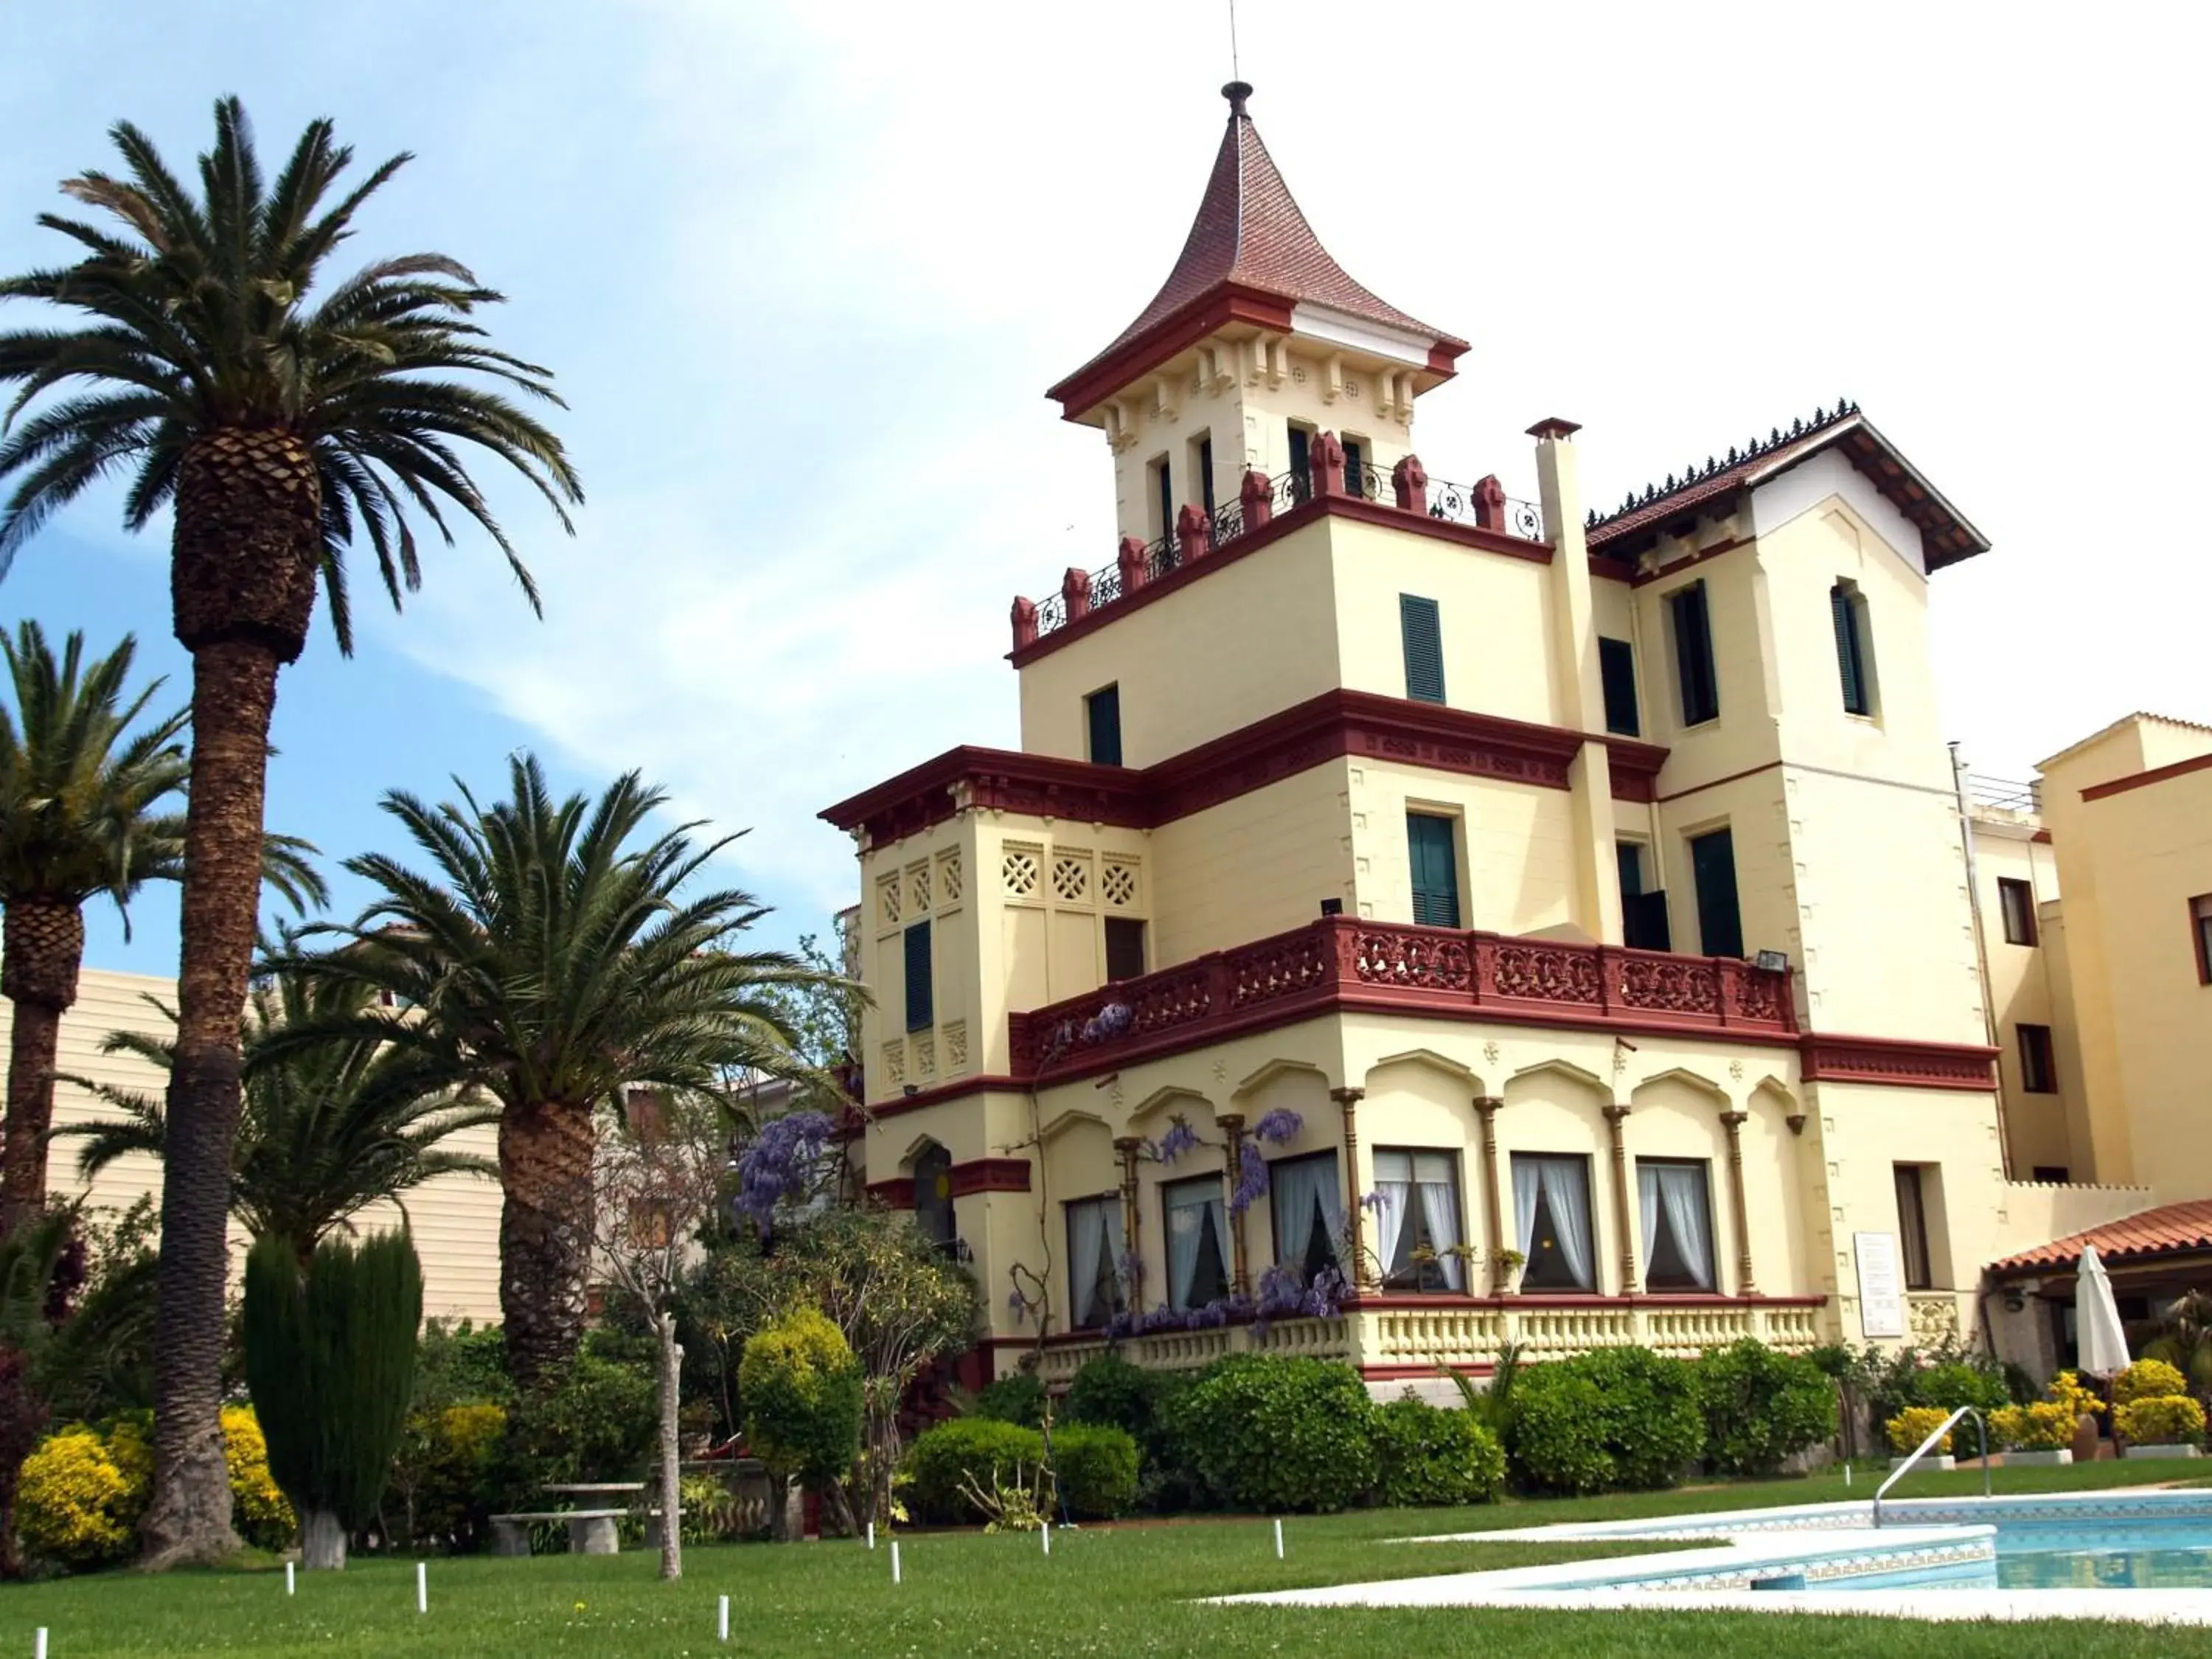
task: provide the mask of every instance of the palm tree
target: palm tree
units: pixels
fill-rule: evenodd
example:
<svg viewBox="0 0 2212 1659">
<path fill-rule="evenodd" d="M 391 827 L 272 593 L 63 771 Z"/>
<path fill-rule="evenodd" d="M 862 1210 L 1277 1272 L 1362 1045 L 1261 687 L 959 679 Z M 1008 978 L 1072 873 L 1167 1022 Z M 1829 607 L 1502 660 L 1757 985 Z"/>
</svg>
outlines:
<svg viewBox="0 0 2212 1659">
<path fill-rule="evenodd" d="M 234 1149 L 229 1210 L 255 1239 L 282 1239 L 304 1267 L 324 1237 L 379 1200 L 392 1199 L 405 1214 L 403 1194 L 441 1174 L 495 1174 L 489 1159 L 440 1148 L 455 1132 L 496 1121 L 497 1109 L 460 1096 L 427 1070 L 420 1058 L 368 1034 L 352 1033 L 272 1052 L 273 1034 L 287 1028 L 350 1019 L 374 1000 L 368 988 L 291 966 L 257 981 L 250 997 L 243 1035 L 243 1111 Z M 157 1096 L 75 1079 L 122 1115 L 64 1127 L 52 1138 L 80 1139 L 77 1171 L 88 1181 L 128 1153 L 167 1156 L 166 1103 Z M 175 1042 L 141 1032 L 118 1030 L 104 1041 L 103 1053 L 131 1054 L 166 1073 L 174 1066 Z M 172 1021 L 174 1012 L 149 998 Z"/>
<path fill-rule="evenodd" d="M 82 634 L 70 634 L 58 661 L 36 622 L 23 620 L 13 638 L 0 636 L 15 713 L 0 704 L 0 992 L 12 1003 L 4 1153 L 0 1153 L 0 1236 L 45 1204 L 46 1155 L 60 1019 L 76 1000 L 84 941 L 83 904 L 105 893 L 128 920 L 128 902 L 144 882 L 181 876 L 185 818 L 162 807 L 184 793 L 188 760 L 177 739 L 188 722 L 184 710 L 139 726 L 162 680 L 129 695 L 136 641 L 128 635 L 112 653 L 86 664 Z M 299 908 L 326 902 L 326 889 L 305 857 L 315 849 L 294 837 L 269 837 L 263 872 Z"/>
<path fill-rule="evenodd" d="M 566 1363 L 582 1336 L 593 1211 L 594 1109 L 631 1085 L 704 1092 L 737 1067 L 813 1080 L 812 1070 L 796 1056 L 773 992 L 822 978 L 781 952 L 738 952 L 734 941 L 765 913 L 744 892 L 726 889 L 685 894 L 695 876 L 736 837 L 694 842 L 694 823 L 644 840 L 638 833 L 665 798 L 630 773 L 617 780 L 594 804 L 580 794 L 556 803 L 534 757 L 512 760 L 509 799 L 485 806 L 459 781 L 459 799 L 434 808 L 404 792 L 387 794 L 382 804 L 433 863 L 426 875 L 378 854 L 355 858 L 344 866 L 382 894 L 348 930 L 343 948 L 317 961 L 324 970 L 384 992 L 403 1012 L 370 1008 L 350 1024 L 389 1038 L 454 1086 L 476 1085 L 500 1102 L 501 1306 L 509 1364 L 526 1388 Z M 314 1042 L 319 1029 L 304 1022 L 278 1043 Z"/>
<path fill-rule="evenodd" d="M 448 514 L 457 510 L 491 536 L 535 607 L 532 580 L 463 462 L 464 444 L 507 462 L 538 489 L 564 527 L 581 489 L 558 439 L 500 390 L 556 403 L 548 372 L 489 345 L 477 314 L 501 298 L 449 256 L 427 252 L 378 259 L 335 281 L 329 267 L 362 206 L 410 158 L 393 157 L 339 192 L 353 156 L 325 119 L 310 123 L 274 181 L 265 181 L 242 106 L 223 99 L 194 191 L 173 173 L 144 132 L 125 122 L 112 129 L 125 176 L 88 170 L 62 186 L 103 221 L 42 214 L 40 222 L 76 244 L 75 262 L 0 281 L 0 299 L 37 300 L 78 314 L 82 325 L 0 333 L 0 384 L 18 386 L 0 442 L 0 477 L 15 483 L 0 511 L 0 571 L 52 514 L 106 477 L 125 477 L 124 521 L 139 530 L 171 506 L 173 631 L 193 657 L 192 725 L 176 1064 L 171 1079 L 162 1214 L 155 1492 L 142 1528 L 149 1566 L 220 1557 L 234 1546 L 218 1425 L 226 1270 L 224 1193 L 240 1108 L 240 1024 L 252 956 L 269 728 L 279 669 L 303 650 L 319 583 L 342 652 L 351 648 L 343 554 L 365 538 L 394 606 L 421 579 L 412 514 L 452 541 Z"/>
</svg>

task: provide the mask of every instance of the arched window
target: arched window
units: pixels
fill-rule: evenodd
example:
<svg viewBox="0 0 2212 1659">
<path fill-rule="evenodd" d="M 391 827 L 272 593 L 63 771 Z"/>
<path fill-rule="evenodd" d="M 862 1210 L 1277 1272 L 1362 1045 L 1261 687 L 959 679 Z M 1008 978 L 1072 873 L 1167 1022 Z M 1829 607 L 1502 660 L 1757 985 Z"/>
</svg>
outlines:
<svg viewBox="0 0 2212 1659">
<path fill-rule="evenodd" d="M 951 1156 L 948 1149 L 933 1142 L 916 1156 L 914 1166 L 914 1209 L 917 1226 L 923 1237 L 941 1249 L 950 1250 L 956 1237 L 956 1226 L 950 1178 Z"/>
</svg>

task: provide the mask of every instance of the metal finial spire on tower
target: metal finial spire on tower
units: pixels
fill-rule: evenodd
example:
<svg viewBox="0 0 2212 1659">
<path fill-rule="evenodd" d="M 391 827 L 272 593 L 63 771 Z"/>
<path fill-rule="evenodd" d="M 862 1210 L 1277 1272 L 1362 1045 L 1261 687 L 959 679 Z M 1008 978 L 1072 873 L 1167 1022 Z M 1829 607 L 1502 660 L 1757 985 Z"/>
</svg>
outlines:
<svg viewBox="0 0 2212 1659">
<path fill-rule="evenodd" d="M 1238 52 L 1236 12 L 1236 0 L 1227 0 L 1231 46 L 1232 65 L 1232 81 L 1242 81 Z"/>
</svg>

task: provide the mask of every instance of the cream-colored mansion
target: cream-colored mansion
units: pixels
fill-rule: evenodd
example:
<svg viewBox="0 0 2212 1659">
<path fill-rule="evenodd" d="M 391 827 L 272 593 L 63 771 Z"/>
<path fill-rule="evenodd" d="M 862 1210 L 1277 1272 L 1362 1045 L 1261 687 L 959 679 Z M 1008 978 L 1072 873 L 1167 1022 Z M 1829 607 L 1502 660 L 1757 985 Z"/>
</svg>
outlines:
<svg viewBox="0 0 2212 1659">
<path fill-rule="evenodd" d="M 1066 416 L 1105 435 L 1119 511 L 1118 556 L 1012 611 L 1022 749 L 954 749 L 826 811 L 860 847 L 869 1186 L 972 1260 L 990 1295 L 997 1370 L 1037 1346 L 1054 1379 L 1121 1334 L 1140 1362 L 1181 1365 L 1245 1346 L 1346 1357 L 1374 1380 L 1623 1340 L 1690 1351 L 1747 1333 L 1783 1346 L 1975 1334 L 1982 1264 L 2148 1204 L 2143 1191 L 2008 1181 L 1958 789 L 1936 714 L 1926 627 L 1931 584 L 1986 540 L 1855 406 L 1828 408 L 1600 514 L 1585 510 L 1571 421 L 1533 426 L 1536 501 L 1416 456 L 1415 405 L 1452 378 L 1465 344 L 1355 283 L 1318 243 L 1260 141 L 1239 87 L 1195 223 L 1160 294 L 1107 349 L 1052 389 Z M 1240 1300 L 1331 1267 L 1352 1281 L 1340 1316 L 1246 1322 Z"/>
</svg>

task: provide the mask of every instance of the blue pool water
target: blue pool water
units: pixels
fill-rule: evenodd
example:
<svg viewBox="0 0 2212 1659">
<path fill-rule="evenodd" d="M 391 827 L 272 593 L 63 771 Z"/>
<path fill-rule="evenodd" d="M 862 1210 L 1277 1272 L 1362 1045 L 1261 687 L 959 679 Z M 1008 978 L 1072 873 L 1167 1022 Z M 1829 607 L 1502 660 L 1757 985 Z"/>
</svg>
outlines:
<svg viewBox="0 0 2212 1659">
<path fill-rule="evenodd" d="M 2027 1589 L 2212 1589 L 2212 1518 L 2201 1515 L 2082 1526 L 2071 1519 L 1999 1521 L 1994 1561 L 1852 1577 L 1836 1586 L 1855 1589 L 1945 1587 Z"/>
</svg>

